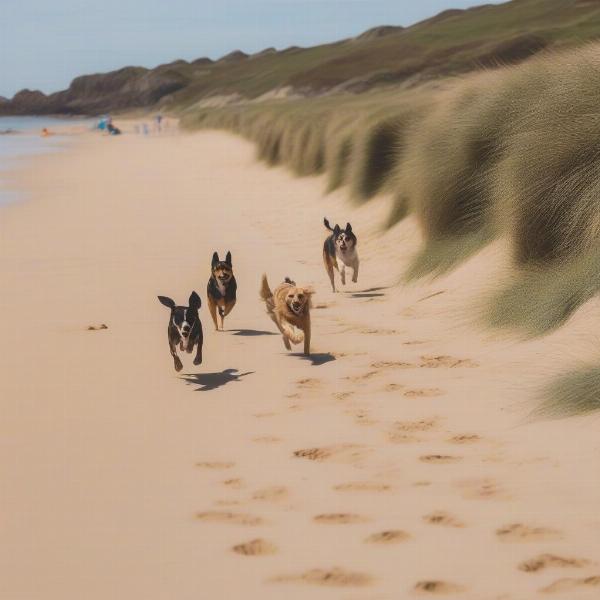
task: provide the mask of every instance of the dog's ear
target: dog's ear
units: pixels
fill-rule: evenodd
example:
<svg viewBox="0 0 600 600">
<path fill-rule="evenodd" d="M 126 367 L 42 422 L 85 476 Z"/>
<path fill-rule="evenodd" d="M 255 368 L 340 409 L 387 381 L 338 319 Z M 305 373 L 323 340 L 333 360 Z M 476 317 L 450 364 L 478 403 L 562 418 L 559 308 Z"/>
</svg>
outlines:
<svg viewBox="0 0 600 600">
<path fill-rule="evenodd" d="M 352 231 L 352 227 L 350 223 L 347 223 L 346 226 L 346 232 L 351 233 Z"/>
<path fill-rule="evenodd" d="M 201 299 L 199 295 L 194 291 L 190 294 L 188 307 L 193 310 L 197 310 L 200 309 L 201 305 Z"/>
<path fill-rule="evenodd" d="M 341 230 L 341 229 L 339 225 L 340 224 L 336 224 L 333 230 L 333 231 L 336 236 L 340 234 Z"/>
<path fill-rule="evenodd" d="M 220 262 L 219 256 L 217 252 L 214 252 L 212 257 L 211 266 L 213 267 Z"/>
<path fill-rule="evenodd" d="M 170 298 L 168 297 L 162 296 L 158 296 L 159 301 L 164 305 L 173 310 L 176 306 L 175 302 Z"/>
<path fill-rule="evenodd" d="M 226 259 L 225 260 L 226 264 L 230 267 L 232 266 L 232 256 L 230 251 L 228 251 L 226 255 Z"/>
<path fill-rule="evenodd" d="M 307 286 L 302 288 L 304 293 L 308 296 L 311 296 L 315 294 L 315 290 L 314 287 L 310 286 Z"/>
</svg>

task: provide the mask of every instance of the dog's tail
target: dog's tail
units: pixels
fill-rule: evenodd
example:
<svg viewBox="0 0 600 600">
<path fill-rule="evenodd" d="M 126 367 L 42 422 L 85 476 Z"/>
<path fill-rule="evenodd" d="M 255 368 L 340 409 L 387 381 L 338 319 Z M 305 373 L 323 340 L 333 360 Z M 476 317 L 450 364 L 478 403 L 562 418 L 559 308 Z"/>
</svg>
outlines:
<svg viewBox="0 0 600 600">
<path fill-rule="evenodd" d="M 267 312 L 272 315 L 274 310 L 274 301 L 273 294 L 269 286 L 266 274 L 263 274 L 262 279 L 260 291 L 260 295 L 261 299 L 265 302 L 267 308 Z"/>
<path fill-rule="evenodd" d="M 330 224 L 327 218 L 325 216 L 323 221 L 324 225 L 328 230 L 333 232 L 334 230 L 330 225 Z"/>
</svg>

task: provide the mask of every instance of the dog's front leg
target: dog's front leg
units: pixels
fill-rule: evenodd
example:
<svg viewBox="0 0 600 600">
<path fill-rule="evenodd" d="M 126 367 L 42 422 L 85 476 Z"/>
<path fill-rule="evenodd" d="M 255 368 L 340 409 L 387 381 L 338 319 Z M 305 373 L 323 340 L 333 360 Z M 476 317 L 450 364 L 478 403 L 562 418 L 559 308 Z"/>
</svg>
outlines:
<svg viewBox="0 0 600 600">
<path fill-rule="evenodd" d="M 209 294 L 208 299 L 208 304 L 209 312 L 211 316 L 214 323 L 215 328 L 218 332 L 217 313 L 217 306 L 215 302 Z"/>
<path fill-rule="evenodd" d="M 292 350 L 291 345 L 289 339 L 285 333 L 283 333 L 282 336 L 284 345 L 287 350 L 290 351 Z"/>
<path fill-rule="evenodd" d="M 177 372 L 181 371 L 183 367 L 183 365 L 180 359 L 177 354 L 176 347 L 176 345 L 170 342 L 169 344 L 170 350 L 170 352 L 174 360 L 174 367 Z"/>
<path fill-rule="evenodd" d="M 340 277 L 342 285 L 345 285 L 346 283 L 346 278 L 345 280 L 346 274 L 346 270 L 345 272 L 346 267 L 344 263 L 342 263 L 340 270 L 339 268 L 340 276 Z"/>
<path fill-rule="evenodd" d="M 359 261 L 357 260 L 353 268 L 353 275 L 352 280 L 355 284 L 356 283 L 358 279 L 359 267 Z"/>
<path fill-rule="evenodd" d="M 307 318 L 306 323 L 304 330 L 304 355 L 309 356 L 310 354 L 311 331 L 311 323 L 310 318 Z"/>
<path fill-rule="evenodd" d="M 200 339 L 197 346 L 197 350 L 196 355 L 193 361 L 193 364 L 197 366 L 198 365 L 202 364 L 202 351 L 203 341 L 204 340 Z"/>
</svg>

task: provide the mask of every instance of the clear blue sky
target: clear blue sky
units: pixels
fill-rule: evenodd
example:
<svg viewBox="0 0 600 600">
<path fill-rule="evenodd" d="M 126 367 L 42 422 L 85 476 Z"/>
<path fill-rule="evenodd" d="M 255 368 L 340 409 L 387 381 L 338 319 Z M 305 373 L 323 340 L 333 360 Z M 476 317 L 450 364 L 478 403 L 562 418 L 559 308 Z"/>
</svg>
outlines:
<svg viewBox="0 0 600 600">
<path fill-rule="evenodd" d="M 269 46 L 281 48 L 291 45 L 306 46 L 353 36 L 370 27 L 383 24 L 408 25 L 448 8 L 461 8 L 484 2 L 475 0 L 0 0 L 0 95 L 8 96 L 25 87 L 50 92 L 65 88 L 75 76 L 109 70 L 128 65 L 152 66 L 180 58 L 188 60 L 204 56 L 216 58 L 234 49 L 254 52 Z"/>
</svg>

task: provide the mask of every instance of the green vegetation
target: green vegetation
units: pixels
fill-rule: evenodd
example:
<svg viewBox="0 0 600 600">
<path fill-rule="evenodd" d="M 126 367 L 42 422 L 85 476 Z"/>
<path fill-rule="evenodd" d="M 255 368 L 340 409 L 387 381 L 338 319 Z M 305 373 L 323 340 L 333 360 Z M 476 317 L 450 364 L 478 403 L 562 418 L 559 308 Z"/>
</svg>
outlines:
<svg viewBox="0 0 600 600">
<path fill-rule="evenodd" d="M 540 404 L 532 413 L 533 418 L 561 418 L 587 414 L 600 410 L 600 366 L 583 366 L 571 372 L 565 373 L 549 383 L 542 391 Z"/>
</svg>

